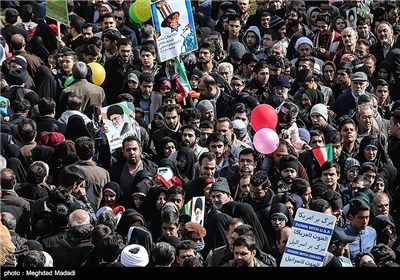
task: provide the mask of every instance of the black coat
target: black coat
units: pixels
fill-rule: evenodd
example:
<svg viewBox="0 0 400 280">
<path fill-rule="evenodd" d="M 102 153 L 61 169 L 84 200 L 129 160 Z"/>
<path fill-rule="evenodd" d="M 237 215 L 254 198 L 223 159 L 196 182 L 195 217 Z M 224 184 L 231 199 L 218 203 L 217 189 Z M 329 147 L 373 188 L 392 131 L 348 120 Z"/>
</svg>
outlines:
<svg viewBox="0 0 400 280">
<path fill-rule="evenodd" d="M 38 119 L 36 123 L 37 125 L 37 134 L 36 141 L 37 143 L 40 138 L 40 136 L 42 132 L 59 132 L 65 135 L 67 125 L 58 121 L 53 117 L 49 116 L 43 116 Z"/>
<path fill-rule="evenodd" d="M 117 98 L 120 93 L 122 93 L 122 88 L 127 75 L 132 72 L 134 68 L 133 64 L 128 65 L 126 69 L 120 64 L 120 58 L 118 54 L 116 57 L 106 62 L 104 68 L 106 72 L 106 77 L 102 85 L 106 95 L 107 104 L 109 105 L 113 104 L 117 102 Z M 133 57 L 132 60 L 133 63 Z"/>
<path fill-rule="evenodd" d="M 337 119 L 338 118 L 344 115 L 348 115 L 350 111 L 351 110 L 356 108 L 356 101 L 355 101 L 351 92 L 351 91 L 339 96 L 335 103 L 335 111 L 337 115 Z"/>
</svg>

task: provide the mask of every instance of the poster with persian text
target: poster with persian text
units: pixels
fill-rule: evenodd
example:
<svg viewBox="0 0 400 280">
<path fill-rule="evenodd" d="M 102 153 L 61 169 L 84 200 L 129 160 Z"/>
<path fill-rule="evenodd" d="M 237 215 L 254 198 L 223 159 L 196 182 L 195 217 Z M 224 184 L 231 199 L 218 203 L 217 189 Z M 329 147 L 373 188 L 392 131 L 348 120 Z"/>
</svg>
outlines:
<svg viewBox="0 0 400 280">
<path fill-rule="evenodd" d="M 151 3 L 151 9 L 153 22 L 156 34 L 156 39 L 159 61 L 162 62 L 179 56 L 186 53 L 191 52 L 197 49 L 197 41 L 195 27 L 190 0 L 163 0 Z"/>
<path fill-rule="evenodd" d="M 336 222 L 336 218 L 337 217 L 306 209 L 302 208 L 298 209 L 292 226 L 292 230 L 289 236 L 284 252 L 280 266 L 283 267 L 322 267 L 323 263 Z"/>
</svg>

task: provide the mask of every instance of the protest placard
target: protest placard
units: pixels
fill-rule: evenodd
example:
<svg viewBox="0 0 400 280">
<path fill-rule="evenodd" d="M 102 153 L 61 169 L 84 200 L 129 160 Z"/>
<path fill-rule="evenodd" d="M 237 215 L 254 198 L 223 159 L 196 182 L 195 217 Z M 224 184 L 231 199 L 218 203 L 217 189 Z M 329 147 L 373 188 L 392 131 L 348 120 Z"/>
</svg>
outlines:
<svg viewBox="0 0 400 280">
<path fill-rule="evenodd" d="M 108 132 L 106 134 L 111 150 L 115 149 L 122 146 L 122 142 L 125 137 L 132 135 L 134 135 L 134 131 L 132 125 L 126 101 L 101 108 L 102 120 L 108 128 Z"/>
<path fill-rule="evenodd" d="M 323 263 L 336 221 L 336 216 L 325 214 L 306 209 L 301 208 L 298 209 L 292 226 L 292 230 L 286 245 L 280 266 L 285 267 L 291 266 L 294 267 L 322 267 Z"/>
<path fill-rule="evenodd" d="M 46 16 L 63 24 L 67 26 L 69 26 L 68 10 L 67 5 L 67 0 L 47 0 L 46 7 Z"/>
<path fill-rule="evenodd" d="M 177 57 L 182 54 L 193 51 L 197 49 L 197 43 L 195 27 L 191 6 L 190 0 L 170 0 L 168 1 L 163 0 L 151 3 L 151 8 L 153 23 L 156 31 L 156 39 L 159 61 L 162 62 Z"/>
</svg>

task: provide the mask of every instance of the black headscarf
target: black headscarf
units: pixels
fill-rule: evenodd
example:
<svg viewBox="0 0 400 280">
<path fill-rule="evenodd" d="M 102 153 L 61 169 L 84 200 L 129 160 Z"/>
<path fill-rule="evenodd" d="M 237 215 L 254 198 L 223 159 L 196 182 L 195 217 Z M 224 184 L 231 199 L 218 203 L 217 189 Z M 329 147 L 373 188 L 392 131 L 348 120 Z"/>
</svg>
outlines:
<svg viewBox="0 0 400 280">
<path fill-rule="evenodd" d="M 128 209 L 123 212 L 123 213 L 117 226 L 116 231 L 117 232 L 126 240 L 129 229 L 133 224 L 133 223 L 137 221 L 140 222 L 140 225 L 143 226 L 145 225 L 145 221 L 143 216 L 135 210 L 133 209 Z"/>
<path fill-rule="evenodd" d="M 38 21 L 38 24 L 35 31 L 34 36 L 38 36 L 42 38 L 44 44 L 47 50 L 50 51 L 58 48 L 57 43 L 57 39 L 52 30 L 46 22 L 46 21 L 42 19 Z"/>
<path fill-rule="evenodd" d="M 256 235 L 256 243 L 259 249 L 265 252 L 270 252 L 270 248 L 267 237 L 257 216 L 253 209 L 250 205 L 246 203 L 242 203 L 235 201 L 231 201 L 222 205 L 221 212 L 222 212 L 234 218 L 240 218 L 247 224 L 251 225 Z"/>
<path fill-rule="evenodd" d="M 177 167 L 177 168 L 182 176 L 186 176 L 186 179 L 190 181 L 191 180 L 193 180 L 195 173 L 194 165 L 195 165 L 196 160 L 196 156 L 192 149 L 188 147 L 183 147 L 178 150 L 177 155 L 177 160 L 181 158 L 185 160 L 186 164 L 184 170 L 180 170 L 178 166 Z"/>
<path fill-rule="evenodd" d="M 149 259 L 151 259 L 153 246 L 153 240 L 151 232 L 146 228 L 143 226 L 133 226 L 129 228 L 127 237 L 128 245 L 133 244 L 137 244 L 142 246 L 147 250 L 149 257 Z"/>
<path fill-rule="evenodd" d="M 389 240 L 389 236 L 381 231 L 388 225 L 394 226 L 393 227 L 393 232 L 391 238 L 395 239 L 397 238 L 396 231 L 396 226 L 394 222 L 389 215 L 381 214 L 377 216 L 373 219 L 372 227 L 376 230 L 377 236 L 376 244 L 382 243 L 386 245 L 388 245 Z"/>
<path fill-rule="evenodd" d="M 206 229 L 207 233 L 204 239 L 205 246 L 201 253 L 207 255 L 209 251 L 224 245 L 229 244 L 225 235 L 225 231 L 228 227 L 229 223 L 232 218 L 228 215 L 224 213 L 213 211 L 217 213 L 207 217 L 204 224 L 204 228 Z"/>
<path fill-rule="evenodd" d="M 285 215 L 287 218 L 286 226 L 291 226 L 293 222 L 293 218 L 288 209 L 286 205 L 282 203 L 277 203 L 273 205 L 271 205 L 270 211 L 266 220 L 266 223 L 263 225 L 265 229 L 265 231 L 268 237 L 269 243 L 272 247 L 275 243 L 276 239 L 276 233 L 274 229 L 272 228 L 271 219 L 272 216 L 277 213 L 281 213 Z"/>
<path fill-rule="evenodd" d="M 392 163 L 389 157 L 385 151 L 382 145 L 377 137 L 371 135 L 367 135 L 362 138 L 359 148 L 359 153 L 356 158 L 357 159 L 359 160 L 361 166 L 364 162 L 366 162 L 367 161 L 364 155 L 364 149 L 368 146 L 366 145 L 371 145 L 376 146 L 378 150 L 376 158 L 372 162 L 379 168 L 381 168 L 389 163 L 392 164 Z"/>
<path fill-rule="evenodd" d="M 165 158 L 161 160 L 159 165 L 157 166 L 161 167 L 165 167 L 169 166 L 172 170 L 175 176 L 180 177 L 178 178 L 182 179 L 181 175 L 178 169 L 177 168 L 176 164 L 172 159 L 168 158 Z"/>
<path fill-rule="evenodd" d="M 321 91 L 314 89 L 307 89 L 302 93 L 304 93 L 309 97 L 311 104 L 311 108 L 310 106 L 309 111 L 315 105 L 320 103 L 324 104 L 324 97 Z"/>
<path fill-rule="evenodd" d="M 390 79 L 392 72 L 392 67 L 390 62 L 385 60 L 384 60 L 379 63 L 379 64 L 376 68 L 376 74 L 375 78 L 379 78 L 377 76 L 377 71 L 378 73 L 379 69 L 383 68 L 384 69 L 388 72 L 388 79 L 386 80 L 389 84 L 390 80 Z"/>
<path fill-rule="evenodd" d="M 162 138 L 161 139 L 156 147 L 155 147 L 158 159 L 160 160 L 164 158 L 165 158 L 164 151 L 164 147 L 165 147 L 167 143 L 173 142 L 175 145 L 176 147 L 176 142 L 170 137 L 167 136 Z"/>
<path fill-rule="evenodd" d="M 201 176 L 188 182 L 183 185 L 183 188 L 185 192 L 185 204 L 189 201 L 194 197 L 199 196 L 204 196 L 204 188 L 205 186 L 213 181 L 213 178 L 209 176 Z"/>
<path fill-rule="evenodd" d="M 67 139 L 71 140 L 75 142 L 79 137 L 85 136 L 89 137 L 93 139 L 94 137 L 89 131 L 82 117 L 78 115 L 73 115 L 69 117 L 68 122 L 66 129 L 65 139 Z"/>
<path fill-rule="evenodd" d="M 51 71 L 48 67 L 43 65 L 44 66 L 39 66 L 36 71 L 35 82 L 35 90 L 38 95 L 40 98 L 45 97 L 50 97 L 58 101 L 56 95 L 56 83 Z"/>
<path fill-rule="evenodd" d="M 106 189 L 110 189 L 111 190 L 115 193 L 116 197 L 116 206 L 119 205 L 121 205 L 121 199 L 123 194 L 120 185 L 116 182 L 111 181 L 111 182 L 106 183 L 103 187 L 102 191 L 103 193 L 103 197 L 100 206 L 105 206 L 105 204 L 104 193 Z"/>
<path fill-rule="evenodd" d="M 164 193 L 167 198 L 167 189 L 163 186 L 157 186 L 149 189 L 146 196 L 138 210 L 144 217 L 147 224 L 147 228 L 152 234 L 154 240 L 157 240 L 161 234 L 160 230 L 161 222 L 161 209 L 157 209 L 156 204 L 158 198 L 161 193 Z"/>
</svg>

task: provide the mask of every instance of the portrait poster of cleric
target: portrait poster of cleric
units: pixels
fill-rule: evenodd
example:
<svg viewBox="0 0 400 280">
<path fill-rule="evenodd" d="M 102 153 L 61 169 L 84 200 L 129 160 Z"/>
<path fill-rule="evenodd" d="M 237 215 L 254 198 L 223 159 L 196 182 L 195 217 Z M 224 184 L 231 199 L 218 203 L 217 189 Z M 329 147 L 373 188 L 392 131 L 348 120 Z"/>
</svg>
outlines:
<svg viewBox="0 0 400 280">
<path fill-rule="evenodd" d="M 156 32 L 156 40 L 159 57 L 160 62 L 175 58 L 182 54 L 193 51 L 197 49 L 197 42 L 194 22 L 190 0 L 167 0 L 169 1 L 163 0 L 151 3 L 151 9 L 153 22 Z"/>
<path fill-rule="evenodd" d="M 122 142 L 124 138 L 130 135 L 133 135 L 134 133 L 131 122 L 127 102 L 125 101 L 108 106 L 101 109 L 102 119 L 105 125 L 105 131 L 111 151 L 122 146 Z"/>
</svg>

